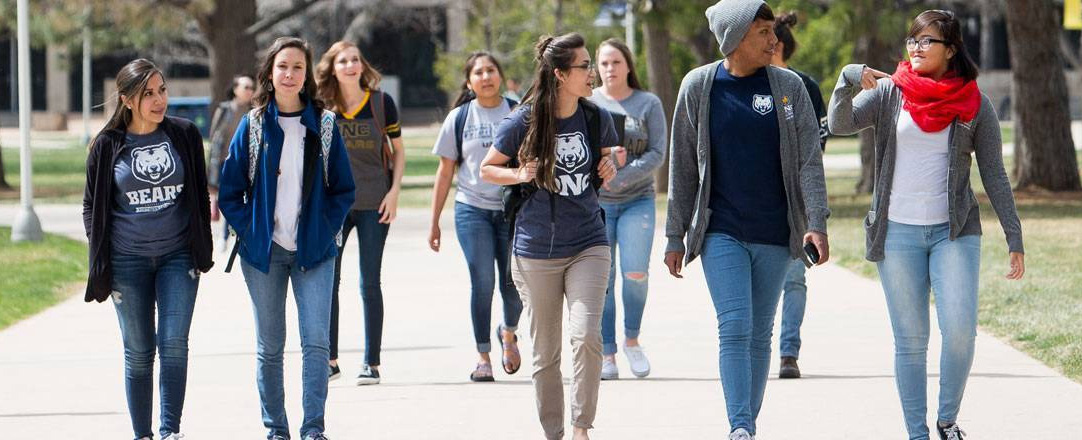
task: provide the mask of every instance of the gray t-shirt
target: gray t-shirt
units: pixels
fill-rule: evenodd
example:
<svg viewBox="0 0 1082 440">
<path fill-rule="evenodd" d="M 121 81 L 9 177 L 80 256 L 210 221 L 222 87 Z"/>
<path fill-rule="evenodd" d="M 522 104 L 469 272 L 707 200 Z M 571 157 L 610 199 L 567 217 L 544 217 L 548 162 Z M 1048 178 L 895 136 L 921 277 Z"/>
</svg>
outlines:
<svg viewBox="0 0 1082 440">
<path fill-rule="evenodd" d="M 126 134 L 124 145 L 116 156 L 114 167 L 114 198 L 112 232 L 112 247 L 115 252 L 152 257 L 165 255 L 184 248 L 187 244 L 187 231 L 190 220 L 189 213 L 181 207 L 185 172 L 178 151 L 160 128 L 154 132 L 143 135 Z"/>
<path fill-rule="evenodd" d="M 627 162 L 609 184 L 610 190 L 601 189 L 599 200 L 603 203 L 618 203 L 632 200 L 646 196 L 653 197 L 655 193 L 654 175 L 658 167 L 663 163 L 667 148 L 668 139 L 667 126 L 663 108 L 657 95 L 637 89 L 627 98 L 617 101 L 604 96 L 597 88 L 589 99 L 594 103 L 614 114 L 624 115 L 624 145 L 628 154 Z"/>
<path fill-rule="evenodd" d="M 500 186 L 483 181 L 480 177 L 480 164 L 492 145 L 495 137 L 495 132 L 500 123 L 510 112 L 510 108 L 506 100 L 501 99 L 499 107 L 485 108 L 475 100 L 452 110 L 445 119 L 433 149 L 433 154 L 453 160 L 458 160 L 455 135 L 455 122 L 459 113 L 466 106 L 470 106 L 462 133 L 462 150 L 463 160 L 457 171 L 457 192 L 454 200 L 478 208 L 492 210 L 503 210 Z"/>
</svg>

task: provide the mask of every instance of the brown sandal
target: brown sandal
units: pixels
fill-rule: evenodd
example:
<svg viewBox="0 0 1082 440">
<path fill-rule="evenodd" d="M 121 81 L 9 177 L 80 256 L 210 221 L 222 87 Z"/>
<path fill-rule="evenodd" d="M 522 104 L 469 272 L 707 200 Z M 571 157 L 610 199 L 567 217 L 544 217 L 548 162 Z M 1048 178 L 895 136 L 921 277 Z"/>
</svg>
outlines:
<svg viewBox="0 0 1082 440">
<path fill-rule="evenodd" d="M 492 370 L 491 364 L 478 363 L 474 371 L 470 375 L 470 380 L 474 382 L 494 382 L 494 378 Z"/>
<path fill-rule="evenodd" d="M 505 343 L 503 337 L 504 328 L 501 323 L 497 330 L 497 338 L 501 343 L 503 352 L 502 357 L 502 366 L 505 372 L 510 375 L 515 373 L 521 368 L 521 356 L 517 346 L 518 337 L 512 333 L 514 335 L 512 343 Z"/>
</svg>

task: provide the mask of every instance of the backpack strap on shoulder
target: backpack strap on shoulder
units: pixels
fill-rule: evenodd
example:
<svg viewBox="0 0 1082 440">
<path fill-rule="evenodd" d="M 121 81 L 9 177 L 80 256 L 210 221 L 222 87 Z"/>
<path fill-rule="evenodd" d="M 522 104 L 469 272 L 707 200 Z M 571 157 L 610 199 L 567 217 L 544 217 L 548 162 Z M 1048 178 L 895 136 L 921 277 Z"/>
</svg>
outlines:
<svg viewBox="0 0 1082 440">
<path fill-rule="evenodd" d="M 586 121 L 587 129 L 587 135 L 591 157 L 591 185 L 595 191 L 599 191 L 603 183 L 597 168 L 602 156 L 601 151 L 600 127 L 601 123 L 601 109 L 595 104 L 581 97 L 578 102 L 583 109 Z"/>
<path fill-rule="evenodd" d="M 457 151 L 456 165 L 461 165 L 463 161 L 463 153 L 464 131 L 468 116 L 468 112 L 471 105 L 469 104 L 474 100 L 472 99 L 456 107 L 459 109 L 455 119 L 454 131 L 455 137 L 456 153 Z"/>
<path fill-rule="evenodd" d="M 248 180 L 249 192 L 254 185 L 256 172 L 258 168 L 258 164 L 263 140 L 263 113 L 257 109 L 251 109 L 248 114 L 249 119 L 248 146 L 248 160 L 249 164 L 248 173 Z"/>
<path fill-rule="evenodd" d="M 324 109 L 321 114 L 320 131 L 321 154 L 323 165 L 323 179 L 325 188 L 329 188 L 329 156 L 332 145 L 336 118 L 335 113 L 329 110 Z"/>
</svg>

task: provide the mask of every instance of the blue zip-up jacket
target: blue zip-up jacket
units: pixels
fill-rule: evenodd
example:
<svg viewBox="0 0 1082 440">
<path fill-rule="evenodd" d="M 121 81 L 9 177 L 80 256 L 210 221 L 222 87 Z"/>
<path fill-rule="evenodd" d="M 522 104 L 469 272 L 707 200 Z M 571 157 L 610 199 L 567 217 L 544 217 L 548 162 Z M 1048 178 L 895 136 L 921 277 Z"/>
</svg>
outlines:
<svg viewBox="0 0 1082 440">
<path fill-rule="evenodd" d="M 222 166 L 219 185 L 219 206 L 227 221 L 237 233 L 240 241 L 239 256 L 247 263 L 264 273 L 268 272 L 273 230 L 279 168 L 285 134 L 276 120 L 279 112 L 273 98 L 263 113 L 263 143 L 250 199 L 245 196 L 248 190 L 249 148 L 249 125 L 248 114 L 243 117 L 230 143 L 229 154 Z M 304 165 L 301 208 L 297 236 L 297 263 L 303 271 L 337 255 L 335 239 L 354 200 L 355 188 L 345 147 L 336 125 L 333 130 L 333 139 L 327 162 L 329 170 L 324 170 L 320 137 L 320 109 L 309 100 L 301 116 L 302 123 L 307 129 L 304 144 Z M 324 185 L 323 172 L 327 172 L 327 184 Z"/>
</svg>

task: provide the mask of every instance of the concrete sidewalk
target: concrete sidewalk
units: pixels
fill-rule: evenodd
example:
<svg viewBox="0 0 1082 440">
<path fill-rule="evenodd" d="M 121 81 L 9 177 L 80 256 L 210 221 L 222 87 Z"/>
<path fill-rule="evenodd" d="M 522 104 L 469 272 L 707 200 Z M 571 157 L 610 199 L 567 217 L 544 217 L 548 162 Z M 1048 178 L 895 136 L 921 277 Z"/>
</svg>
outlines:
<svg viewBox="0 0 1082 440">
<path fill-rule="evenodd" d="M 525 324 L 520 332 L 527 366 L 510 378 L 499 371 L 495 384 L 472 384 L 467 380 L 475 359 L 469 316 L 468 277 L 449 214 L 443 219 L 444 250 L 437 255 L 426 248 L 427 210 L 403 210 L 391 230 L 384 266 L 386 315 L 382 385 L 363 387 L 351 385 L 363 356 L 356 248 L 352 241 L 344 265 L 341 321 L 343 378 L 332 383 L 327 408 L 327 434 L 334 439 L 541 439 L 529 377 L 529 345 Z M 770 380 L 759 424 L 759 439 L 905 438 L 904 427 L 893 381 L 892 342 L 880 285 L 834 265 L 808 271 L 810 290 L 801 363 L 804 380 Z M 116 317 L 111 304 L 84 304 L 80 295 L 0 332 L 0 430 L 3 438 L 86 439 L 119 439 L 132 437 L 124 395 L 122 350 Z M 716 323 L 699 262 L 692 264 L 682 281 L 670 278 L 660 262 L 662 240 L 656 239 L 650 299 L 641 336 L 654 368 L 650 378 L 603 382 L 593 439 L 724 439 L 728 427 L 717 367 Z M 190 439 L 263 438 L 255 379 L 255 342 L 250 302 L 240 273 L 223 274 L 225 256 L 220 254 L 214 271 L 203 276 L 191 334 L 188 391 L 182 430 Z M 983 332 L 978 337 L 975 363 L 959 422 L 972 439 L 1041 439 L 1082 437 L 1082 387 Z M 300 362 L 295 309 L 290 301 L 286 366 L 287 405 L 293 430 L 300 427 Z M 47 229 L 81 236 L 78 205 L 38 209 Z M 929 371 L 938 371 L 938 338 L 932 337 Z M 934 420 L 936 373 L 930 379 L 930 420 Z M 0 208 L 0 222 L 10 223 L 14 212 L 9 204 Z M 622 355 L 619 361 L 622 377 L 632 377 Z M 570 374 L 570 347 L 565 349 L 564 372 Z"/>
</svg>

